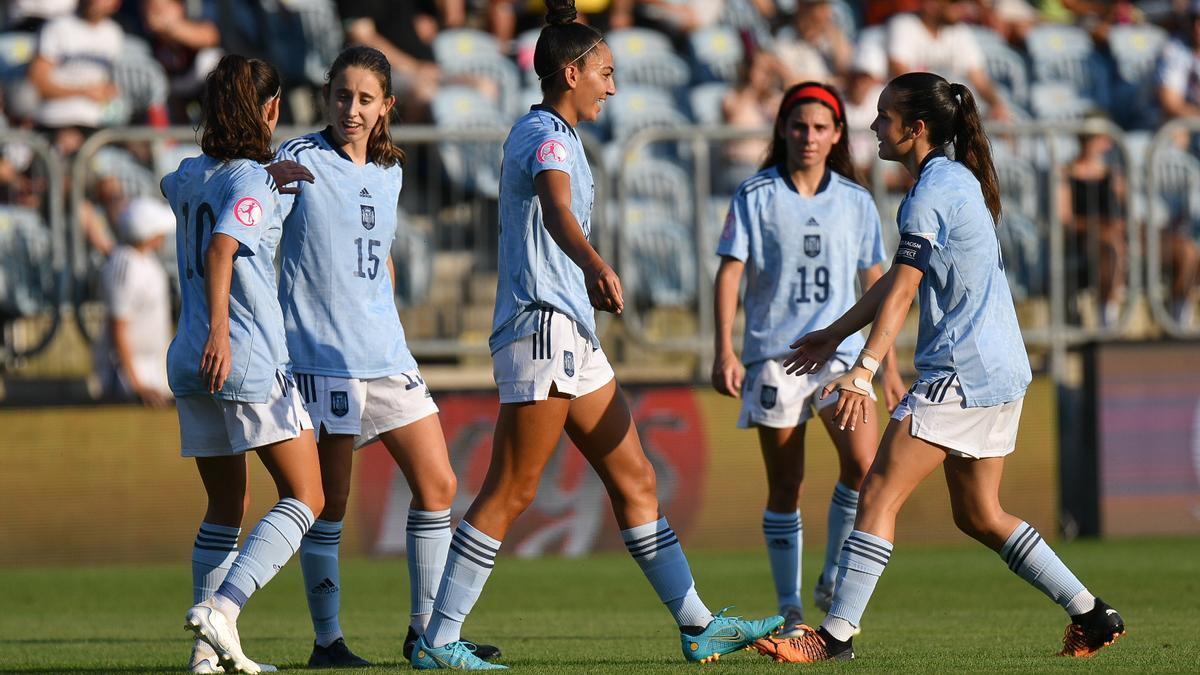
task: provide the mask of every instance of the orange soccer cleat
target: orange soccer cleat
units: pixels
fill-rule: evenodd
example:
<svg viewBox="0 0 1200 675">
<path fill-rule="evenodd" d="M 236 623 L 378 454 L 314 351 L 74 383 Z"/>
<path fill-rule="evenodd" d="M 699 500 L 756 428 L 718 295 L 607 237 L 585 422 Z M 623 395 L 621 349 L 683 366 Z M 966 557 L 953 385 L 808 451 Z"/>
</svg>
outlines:
<svg viewBox="0 0 1200 675">
<path fill-rule="evenodd" d="M 1121 636 L 1125 634 L 1125 626 L 1122 618 L 1116 610 L 1097 598 L 1095 606 L 1092 610 L 1084 614 L 1073 616 L 1071 624 L 1067 626 L 1063 640 L 1063 648 L 1060 652 L 1060 656 L 1081 657 L 1089 657 L 1104 647 L 1111 645 Z"/>
<path fill-rule="evenodd" d="M 757 640 L 752 645 L 760 654 L 770 657 L 778 662 L 805 663 L 832 660 L 850 660 L 855 658 L 850 640 L 842 642 L 833 638 L 823 629 L 815 630 L 807 626 L 801 625 L 796 628 L 804 631 L 801 637 L 786 639 L 768 637 Z"/>
</svg>

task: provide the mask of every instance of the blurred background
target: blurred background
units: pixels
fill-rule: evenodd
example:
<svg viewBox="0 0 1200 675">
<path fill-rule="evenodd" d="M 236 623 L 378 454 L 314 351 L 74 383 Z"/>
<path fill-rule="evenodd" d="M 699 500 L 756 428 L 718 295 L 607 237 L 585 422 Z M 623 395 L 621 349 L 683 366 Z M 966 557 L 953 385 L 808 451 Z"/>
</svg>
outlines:
<svg viewBox="0 0 1200 675">
<path fill-rule="evenodd" d="M 1200 255 L 1200 2 L 1065 0 L 578 0 L 581 18 L 605 31 L 614 55 L 618 90 L 597 122 L 580 128 L 596 179 L 595 245 L 624 279 L 626 314 L 599 319 L 606 350 L 629 393 L 674 526 L 691 546 L 758 547 L 757 520 L 765 494 L 755 437 L 733 428 L 738 404 L 709 390 L 716 241 L 733 191 L 760 166 L 782 90 L 808 78 L 837 84 L 846 100 L 854 157 L 881 210 L 885 239 L 894 249 L 896 208 L 911 183 L 903 170 L 877 162 L 869 127 L 880 89 L 896 73 L 925 69 L 970 85 L 986 112 L 1006 214 L 997 229 L 1035 375 L 1005 490 L 1009 506 L 1044 531 L 1070 537 L 1200 533 L 1200 329 L 1195 316 Z M 325 126 L 321 87 L 327 66 L 344 46 L 363 43 L 383 50 L 392 64 L 399 115 L 392 136 L 409 153 L 395 245 L 396 299 L 411 347 L 436 394 L 462 488 L 455 514 L 466 508 L 485 471 L 497 406 L 487 346 L 494 297 L 500 145 L 513 121 L 541 98 L 531 61 L 545 9 L 539 0 L 5 0 L 0 6 L 0 419 L 0 510 L 27 515 L 0 521 L 0 565 L 184 559 L 204 501 L 193 467 L 178 458 L 178 431 L 161 361 L 178 311 L 173 220 L 157 184 L 183 158 L 197 154 L 198 95 L 205 75 L 224 52 L 259 57 L 276 64 L 285 80 L 279 141 Z M 566 439 L 509 551 L 578 555 L 619 542 L 599 483 Z M 407 488 L 379 447 L 361 453 L 345 548 L 360 553 L 402 553 Z M 901 535 L 929 541 L 966 541 L 953 530 L 940 482 L 930 481 L 904 512 Z M 812 434 L 804 502 L 816 538 L 837 469 L 824 434 Z M 260 471 L 251 490 L 256 506 L 271 503 L 273 489 Z M 910 366 L 915 320 L 901 340 L 902 364 Z M 130 523 L 115 543 L 105 523 Z"/>
</svg>

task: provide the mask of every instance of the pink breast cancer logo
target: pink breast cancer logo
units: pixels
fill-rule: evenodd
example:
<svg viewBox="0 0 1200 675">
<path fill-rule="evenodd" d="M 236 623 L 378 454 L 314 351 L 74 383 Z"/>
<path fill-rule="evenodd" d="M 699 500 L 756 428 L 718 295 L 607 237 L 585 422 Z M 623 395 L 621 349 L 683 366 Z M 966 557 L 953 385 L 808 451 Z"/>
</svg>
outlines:
<svg viewBox="0 0 1200 675">
<path fill-rule="evenodd" d="M 252 197 L 243 197 L 236 202 L 234 208 L 234 215 L 237 221 L 245 226 L 250 227 L 256 225 L 261 218 L 262 214 L 262 208 L 260 202 L 256 199 Z"/>
<path fill-rule="evenodd" d="M 551 138 L 542 143 L 538 148 L 536 152 L 537 160 L 542 163 L 552 162 L 563 163 L 567 161 L 568 157 L 568 152 L 565 146 L 560 142 Z"/>
</svg>

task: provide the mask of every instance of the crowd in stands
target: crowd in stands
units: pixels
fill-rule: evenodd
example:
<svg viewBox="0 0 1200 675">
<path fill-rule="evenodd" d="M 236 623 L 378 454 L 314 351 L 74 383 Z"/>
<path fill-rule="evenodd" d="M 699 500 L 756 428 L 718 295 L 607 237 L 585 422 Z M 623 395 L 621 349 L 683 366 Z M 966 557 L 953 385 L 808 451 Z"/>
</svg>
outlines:
<svg viewBox="0 0 1200 675">
<path fill-rule="evenodd" d="M 577 0 L 580 16 L 606 33 L 617 65 L 618 94 L 591 134 L 612 146 L 644 126 L 696 122 L 759 128 L 769 124 L 787 85 L 809 79 L 833 83 L 844 92 L 855 157 L 865 168 L 874 156 L 874 142 L 863 133 L 874 117 L 877 95 L 890 76 L 925 69 L 968 84 L 992 121 L 1096 119 L 1097 131 L 1077 137 L 1063 172 L 1050 183 L 1061 185 L 1060 214 L 1074 258 L 1072 289 L 1096 287 L 1106 324 L 1115 320 L 1128 264 L 1125 220 L 1135 209 L 1133 189 L 1111 173 L 1116 155 L 1105 123 L 1145 136 L 1170 119 L 1200 117 L 1200 0 Z M 0 7 L 0 133 L 6 128 L 42 131 L 61 155 L 68 158 L 99 128 L 131 125 L 197 125 L 200 84 L 223 52 L 271 60 L 284 77 L 282 124 L 317 124 L 325 68 L 344 45 L 364 44 L 381 49 L 393 66 L 400 124 L 435 124 L 450 128 L 493 125 L 504 128 L 539 97 L 532 50 L 546 10 L 539 0 L 6 0 Z M 135 197 L 152 196 L 157 174 L 170 169 L 143 144 L 110 148 L 87 191 L 90 205 L 68 219 L 87 234 L 98 269 L 121 237 L 120 221 Z M 1173 305 L 1179 320 L 1189 322 L 1200 254 L 1196 244 L 1198 203 L 1167 204 L 1168 222 L 1160 228 Z M 46 175 L 27 146 L 13 141 L 0 146 L 0 216 L 13 207 L 45 214 Z M 728 196 L 762 161 L 766 139 L 727 143 L 714 190 Z M 1184 137 L 1179 148 L 1200 180 L 1196 148 Z M 1049 202 L 1043 198 L 1025 215 L 1034 220 Z"/>
</svg>

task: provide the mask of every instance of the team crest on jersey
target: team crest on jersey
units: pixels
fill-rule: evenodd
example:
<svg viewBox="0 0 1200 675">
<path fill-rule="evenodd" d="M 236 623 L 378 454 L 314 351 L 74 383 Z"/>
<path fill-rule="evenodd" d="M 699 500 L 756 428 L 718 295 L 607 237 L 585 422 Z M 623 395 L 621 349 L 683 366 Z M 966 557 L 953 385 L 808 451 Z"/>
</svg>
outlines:
<svg viewBox="0 0 1200 675">
<path fill-rule="evenodd" d="M 814 227 L 819 227 L 819 224 L 814 217 L 810 217 L 807 222 L 805 226 Z"/>
<path fill-rule="evenodd" d="M 243 197 L 236 202 L 234 206 L 234 215 L 236 220 L 243 225 L 248 227 L 256 225 L 262 216 L 262 210 L 261 203 L 256 199 L 252 197 Z"/>
<path fill-rule="evenodd" d="M 330 394 L 330 405 L 331 413 L 338 417 L 344 417 L 349 411 L 348 393 L 344 391 L 332 391 Z"/>
<path fill-rule="evenodd" d="M 374 207 L 370 205 L 360 205 L 362 224 L 365 229 L 370 230 L 375 227 L 375 214 Z"/>
<path fill-rule="evenodd" d="M 536 152 L 536 159 L 542 163 L 552 162 L 563 163 L 567 161 L 568 157 L 568 152 L 566 146 L 558 140 L 550 139 L 543 142 L 538 148 Z"/>
<path fill-rule="evenodd" d="M 735 221 L 735 215 L 732 207 L 727 214 L 722 232 L 720 237 L 721 241 L 731 241 L 734 235 Z"/>
<path fill-rule="evenodd" d="M 777 387 L 768 385 L 764 385 L 761 389 L 760 396 L 760 403 L 763 409 L 771 409 L 775 407 L 777 400 Z"/>
<path fill-rule="evenodd" d="M 817 257 L 821 252 L 821 240 L 820 235 L 805 235 L 804 238 L 803 248 L 806 255 L 810 257 Z"/>
<path fill-rule="evenodd" d="M 574 353 L 570 351 L 564 351 L 564 373 L 569 377 L 573 377 L 575 373 Z"/>
</svg>

